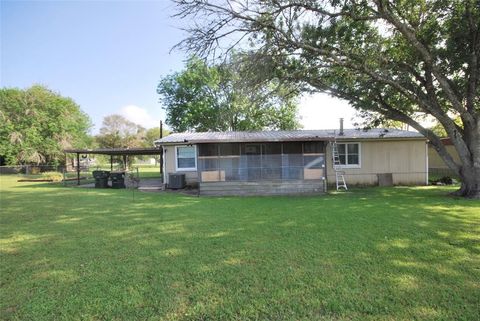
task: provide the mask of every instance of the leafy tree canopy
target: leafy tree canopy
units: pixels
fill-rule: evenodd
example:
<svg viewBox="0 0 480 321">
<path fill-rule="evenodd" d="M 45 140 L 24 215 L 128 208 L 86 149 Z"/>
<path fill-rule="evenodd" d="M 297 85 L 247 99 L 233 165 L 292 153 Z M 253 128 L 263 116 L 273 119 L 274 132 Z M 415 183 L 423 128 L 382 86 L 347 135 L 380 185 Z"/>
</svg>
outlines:
<svg viewBox="0 0 480 321">
<path fill-rule="evenodd" d="M 83 148 L 88 146 L 90 142 L 88 132 L 91 126 L 89 118 L 72 99 L 64 97 L 57 93 L 41 85 L 35 85 L 27 89 L 5 88 L 0 89 L 0 136 L 0 154 L 5 160 L 7 164 L 20 164 L 33 163 L 37 164 L 58 163 L 64 160 L 63 148 Z"/>
<path fill-rule="evenodd" d="M 138 147 L 143 146 L 144 138 L 147 130 L 141 126 L 130 121 L 120 115 L 115 114 L 104 117 L 99 135 L 95 136 L 99 148 L 117 148 Z"/>
<path fill-rule="evenodd" d="M 210 131 L 278 129 L 298 129 L 296 93 L 293 89 L 277 82 L 271 81 L 254 86 L 244 81 L 247 76 L 247 70 L 242 70 L 240 59 L 234 59 L 230 62 L 211 66 L 198 58 L 193 57 L 188 62 L 185 70 L 166 76 L 160 82 L 157 89 L 167 114 L 166 121 L 174 131 Z"/>
<path fill-rule="evenodd" d="M 248 44 L 252 52 L 252 65 L 262 69 L 264 74 L 288 82 L 304 84 L 304 90 L 325 92 L 348 101 L 368 118 L 380 120 L 388 119 L 405 123 L 425 135 L 451 169 L 462 178 L 462 186 L 457 194 L 472 197 L 480 197 L 480 8 L 478 0 L 341 0 L 282 0 L 272 1 L 254 0 L 241 2 L 232 0 L 177 0 L 179 17 L 196 19 L 181 47 L 196 54 L 217 56 L 219 52 Z M 423 126 L 418 117 L 434 117 L 451 139 L 460 158 L 460 163 L 455 162 L 443 145 L 435 132 Z M 461 120 L 461 126 L 454 122 L 457 117 Z"/>
<path fill-rule="evenodd" d="M 439 122 L 435 122 L 435 124 L 429 128 L 432 132 L 433 132 L 439 137 L 443 138 L 448 137 L 448 135 L 443 126 Z M 462 122 L 459 116 L 454 119 L 455 124 L 460 128 L 462 127 Z"/>
<path fill-rule="evenodd" d="M 144 138 L 143 146 L 146 147 L 151 147 L 155 146 L 154 142 L 160 138 L 160 129 L 159 127 L 155 127 L 153 128 L 149 128 L 146 132 Z M 164 137 L 170 134 L 170 130 L 163 129 L 162 137 Z"/>
</svg>

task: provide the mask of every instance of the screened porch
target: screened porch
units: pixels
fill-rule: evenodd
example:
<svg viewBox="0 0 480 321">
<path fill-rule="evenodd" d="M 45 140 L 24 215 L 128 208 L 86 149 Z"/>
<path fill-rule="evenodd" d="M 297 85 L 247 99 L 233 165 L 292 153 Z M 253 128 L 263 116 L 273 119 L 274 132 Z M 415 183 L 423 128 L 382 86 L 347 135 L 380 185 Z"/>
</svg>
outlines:
<svg viewBox="0 0 480 321">
<path fill-rule="evenodd" d="M 199 182 L 244 182 L 267 181 L 322 180 L 325 176 L 325 142 L 314 142 L 292 142 L 258 143 L 217 143 L 197 144 L 197 151 Z"/>
</svg>

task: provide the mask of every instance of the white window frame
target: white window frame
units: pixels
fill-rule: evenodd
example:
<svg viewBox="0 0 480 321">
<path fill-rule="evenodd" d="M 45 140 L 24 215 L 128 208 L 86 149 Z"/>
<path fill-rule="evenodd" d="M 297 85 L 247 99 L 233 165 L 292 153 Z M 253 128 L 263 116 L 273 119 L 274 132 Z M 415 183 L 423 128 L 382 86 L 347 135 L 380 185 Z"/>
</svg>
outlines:
<svg viewBox="0 0 480 321">
<path fill-rule="evenodd" d="M 179 146 L 175 146 L 175 167 L 176 171 L 180 172 L 191 171 L 197 171 L 197 146 L 195 145 L 177 145 Z M 179 168 L 178 165 L 178 148 L 182 148 L 183 147 L 193 147 L 195 151 L 195 155 L 194 159 L 195 163 L 195 167 L 185 168 Z"/>
<path fill-rule="evenodd" d="M 354 144 L 358 146 L 358 164 L 346 164 L 336 165 L 340 168 L 361 168 L 361 161 L 362 157 L 361 148 L 361 143 L 359 142 L 340 142 L 342 143 L 337 143 L 337 145 L 341 145 Z M 346 145 L 345 148 L 345 161 L 348 162 L 348 149 Z"/>
</svg>

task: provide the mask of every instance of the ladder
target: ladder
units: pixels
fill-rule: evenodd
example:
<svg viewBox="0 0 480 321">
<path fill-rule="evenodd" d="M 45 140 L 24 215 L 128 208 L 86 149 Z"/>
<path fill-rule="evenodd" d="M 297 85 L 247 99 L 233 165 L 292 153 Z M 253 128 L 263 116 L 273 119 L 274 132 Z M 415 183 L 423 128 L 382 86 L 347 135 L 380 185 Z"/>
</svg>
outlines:
<svg viewBox="0 0 480 321">
<path fill-rule="evenodd" d="M 341 187 L 348 191 L 348 188 L 345 179 L 345 172 L 341 170 L 341 164 L 339 156 L 338 147 L 336 140 L 336 139 L 331 143 L 332 149 L 332 154 L 333 168 L 335 172 L 336 184 L 336 188 L 337 192 Z"/>
</svg>

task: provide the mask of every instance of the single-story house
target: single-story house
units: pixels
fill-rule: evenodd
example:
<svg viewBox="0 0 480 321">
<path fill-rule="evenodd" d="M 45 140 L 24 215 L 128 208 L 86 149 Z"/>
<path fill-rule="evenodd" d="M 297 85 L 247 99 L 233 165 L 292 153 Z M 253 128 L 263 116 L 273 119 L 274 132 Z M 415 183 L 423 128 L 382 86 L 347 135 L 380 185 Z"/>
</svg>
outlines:
<svg viewBox="0 0 480 321">
<path fill-rule="evenodd" d="M 432 145 L 429 144 L 428 152 L 429 168 L 429 174 L 436 176 L 456 176 L 452 170 L 448 166 L 440 156 Z M 450 138 L 442 138 L 441 141 L 445 147 L 447 151 L 452 157 L 457 164 L 461 164 L 460 158 Z"/>
<path fill-rule="evenodd" d="M 327 183 L 334 184 L 336 177 L 332 157 L 332 142 L 337 144 L 339 165 L 335 169 L 343 172 L 348 185 L 377 185 L 379 174 L 391 174 L 394 185 L 424 185 L 428 183 L 428 162 L 427 141 L 425 137 L 416 132 L 388 129 L 375 129 L 367 130 L 347 129 L 342 131 L 324 130 L 271 131 L 245 132 L 191 132 L 170 134 L 154 143 L 163 148 L 164 183 L 169 185 L 169 175 L 175 173 L 184 173 L 188 184 L 198 184 L 201 195 L 289 194 L 300 193 L 318 193 L 326 191 Z"/>
</svg>

